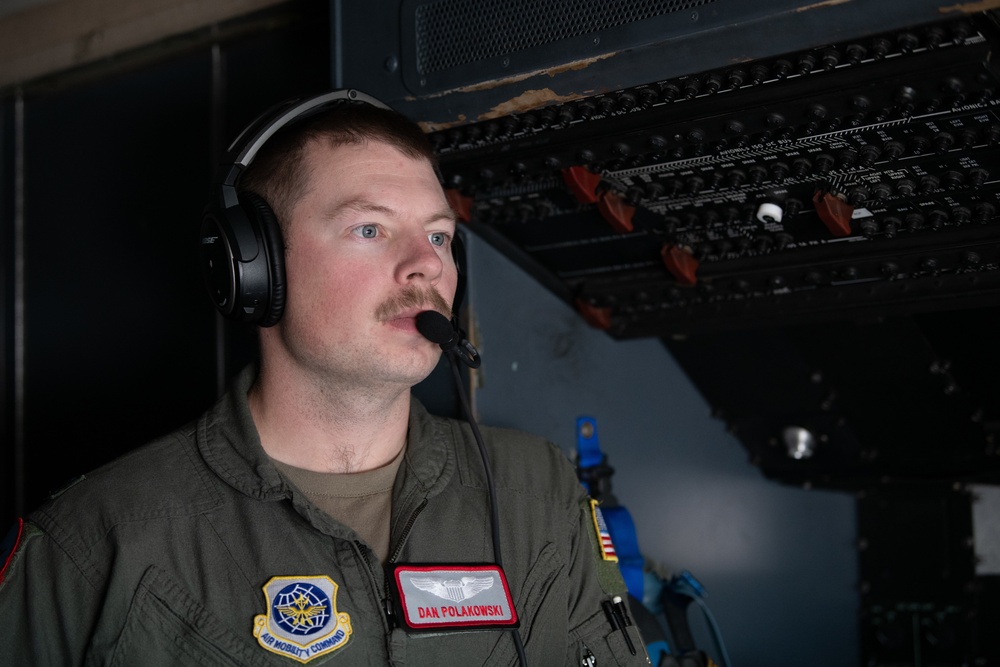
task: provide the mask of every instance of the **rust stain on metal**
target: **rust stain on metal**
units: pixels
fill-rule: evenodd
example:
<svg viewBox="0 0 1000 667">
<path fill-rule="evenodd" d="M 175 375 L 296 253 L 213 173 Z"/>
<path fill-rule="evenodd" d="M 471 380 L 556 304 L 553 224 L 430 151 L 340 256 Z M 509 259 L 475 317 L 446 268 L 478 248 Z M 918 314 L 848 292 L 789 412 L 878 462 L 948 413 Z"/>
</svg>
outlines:
<svg viewBox="0 0 1000 667">
<path fill-rule="evenodd" d="M 528 90 L 513 98 L 496 106 L 489 110 L 477 116 L 473 121 L 482 121 L 539 108 L 552 104 L 570 102 L 591 93 L 573 93 L 566 95 L 560 95 L 548 88 Z M 426 132 L 435 132 L 463 124 L 469 119 L 463 114 L 453 121 L 438 122 L 426 121 L 419 121 L 418 125 Z"/>
<path fill-rule="evenodd" d="M 422 99 L 436 98 L 459 93 L 470 93 L 500 88 L 536 77 L 543 76 L 553 77 L 566 72 L 583 70 L 595 63 L 615 56 L 619 52 L 613 52 L 552 67 L 528 72 L 428 95 Z M 565 95 L 559 95 L 548 88 L 526 91 L 480 115 L 476 120 L 484 120 L 531 109 L 553 103 L 571 101 L 595 92 L 587 91 Z M 432 132 L 450 128 L 464 123 L 467 119 L 464 115 L 452 121 L 433 122 L 428 120 L 417 123 L 426 132 Z M 418 98 L 408 97 L 411 102 Z"/>
<path fill-rule="evenodd" d="M 484 120 L 499 117 L 556 103 L 563 103 L 577 99 L 581 96 L 576 94 L 564 95 L 559 95 L 550 89 L 546 88 L 538 90 L 529 90 L 516 97 L 493 108 L 489 111 L 480 115 L 477 120 Z"/>
<path fill-rule="evenodd" d="M 820 8 L 845 4 L 853 0 L 823 0 L 823 1 L 794 9 L 796 13 L 813 10 Z"/>
<path fill-rule="evenodd" d="M 616 56 L 618 52 L 613 52 L 594 57 L 567 63 L 558 66 L 526 72 L 500 79 L 480 83 L 448 91 L 448 93 L 455 92 L 474 92 L 501 87 L 537 76 L 545 75 L 552 77 L 565 72 L 582 70 L 602 60 Z"/>
<path fill-rule="evenodd" d="M 974 13 L 984 11 L 991 9 L 1000 8 L 1000 0 L 980 0 L 976 2 L 957 3 L 953 5 L 943 6 L 938 9 L 939 13 L 943 14 L 960 13 Z"/>
<path fill-rule="evenodd" d="M 467 120 L 467 118 L 464 114 L 460 114 L 456 120 L 447 122 L 417 121 L 417 125 L 426 133 L 434 132 L 451 128 L 452 127 L 464 124 Z"/>
</svg>

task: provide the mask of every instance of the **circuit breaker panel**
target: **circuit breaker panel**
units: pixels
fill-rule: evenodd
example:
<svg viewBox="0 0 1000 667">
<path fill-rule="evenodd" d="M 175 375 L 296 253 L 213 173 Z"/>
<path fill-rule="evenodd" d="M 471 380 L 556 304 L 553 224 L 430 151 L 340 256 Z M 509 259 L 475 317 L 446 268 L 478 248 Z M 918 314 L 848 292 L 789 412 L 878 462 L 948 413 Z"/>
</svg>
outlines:
<svg viewBox="0 0 1000 667">
<path fill-rule="evenodd" d="M 547 275 L 588 320 L 617 337 L 657 336 L 758 323 L 772 324 L 867 310 L 883 312 L 986 302 L 996 297 L 1000 264 L 997 190 L 1000 179 L 1000 120 L 993 103 L 1000 79 L 989 57 L 1000 36 L 992 16 L 980 15 L 821 46 L 758 61 L 673 78 L 432 132 L 453 201 L 466 218 L 513 251 L 513 257 Z"/>
</svg>

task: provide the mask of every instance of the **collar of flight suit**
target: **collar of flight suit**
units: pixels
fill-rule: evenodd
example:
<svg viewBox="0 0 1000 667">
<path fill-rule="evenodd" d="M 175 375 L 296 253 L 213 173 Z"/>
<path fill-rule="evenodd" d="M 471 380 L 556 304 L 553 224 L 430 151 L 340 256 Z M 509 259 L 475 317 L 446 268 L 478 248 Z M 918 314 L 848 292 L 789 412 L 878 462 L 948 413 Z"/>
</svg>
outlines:
<svg viewBox="0 0 1000 667">
<path fill-rule="evenodd" d="M 247 393 L 256 377 L 257 367 L 251 364 L 237 375 L 228 391 L 215 406 L 201 417 L 197 426 L 198 447 L 207 465 L 219 478 L 243 494 L 258 500 L 274 501 L 292 497 L 293 489 L 280 474 L 263 449 L 248 406 Z M 431 416 L 415 397 L 411 397 L 407 449 L 394 485 L 393 496 L 393 533 L 396 533 L 397 509 L 407 516 L 417 504 L 441 491 L 456 469 L 454 442 L 461 437 L 453 421 Z"/>
</svg>

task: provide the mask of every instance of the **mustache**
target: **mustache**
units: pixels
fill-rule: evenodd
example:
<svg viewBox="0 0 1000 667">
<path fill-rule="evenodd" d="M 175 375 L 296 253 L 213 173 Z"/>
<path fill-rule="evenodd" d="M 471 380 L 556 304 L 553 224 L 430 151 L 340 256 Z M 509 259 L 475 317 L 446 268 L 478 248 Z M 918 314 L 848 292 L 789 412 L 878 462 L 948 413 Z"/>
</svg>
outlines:
<svg viewBox="0 0 1000 667">
<path fill-rule="evenodd" d="M 431 309 L 439 312 L 450 318 L 452 314 L 451 309 L 443 297 L 434 288 L 412 285 L 408 285 L 395 295 L 379 305 L 376 310 L 376 317 L 381 321 L 387 321 L 396 317 L 402 312 L 408 309 L 415 308 Z"/>
</svg>

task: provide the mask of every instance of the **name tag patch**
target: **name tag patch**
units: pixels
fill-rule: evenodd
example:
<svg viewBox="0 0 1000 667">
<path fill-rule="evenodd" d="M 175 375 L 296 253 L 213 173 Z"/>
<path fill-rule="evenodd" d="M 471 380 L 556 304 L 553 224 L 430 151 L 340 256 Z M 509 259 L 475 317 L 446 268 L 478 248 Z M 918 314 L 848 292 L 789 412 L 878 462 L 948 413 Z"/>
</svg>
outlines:
<svg viewBox="0 0 1000 667">
<path fill-rule="evenodd" d="M 518 626 L 518 620 L 505 576 L 501 568 L 495 565 L 399 565 L 394 568 L 394 577 L 397 587 L 401 618 L 410 630 L 465 630 L 513 628 Z"/>
<path fill-rule="evenodd" d="M 352 632 L 350 617 L 347 613 L 338 612 L 336 606 L 337 584 L 327 576 L 277 576 L 272 578 L 263 586 L 268 612 L 255 616 L 253 633 L 262 647 L 268 651 L 294 659 L 304 664 L 315 658 L 329 653 L 345 645 Z"/>
</svg>

